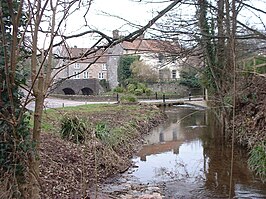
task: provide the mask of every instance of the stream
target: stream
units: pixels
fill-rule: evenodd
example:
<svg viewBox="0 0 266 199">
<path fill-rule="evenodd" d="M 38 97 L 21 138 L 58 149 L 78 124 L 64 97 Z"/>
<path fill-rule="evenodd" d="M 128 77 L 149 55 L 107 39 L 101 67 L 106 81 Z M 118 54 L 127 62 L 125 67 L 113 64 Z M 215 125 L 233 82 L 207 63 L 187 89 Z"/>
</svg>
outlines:
<svg viewBox="0 0 266 199">
<path fill-rule="evenodd" d="M 175 106 L 177 107 L 166 108 L 165 111 L 168 116 L 167 121 L 161 125 L 155 128 L 146 136 L 143 147 L 133 159 L 134 165 L 126 172 L 105 182 L 100 188 L 102 192 L 111 194 L 116 198 L 136 198 L 144 194 L 152 194 L 158 198 L 229 198 L 230 185 L 231 155 L 232 151 L 230 146 L 224 144 L 217 122 L 211 112 L 206 110 L 188 106 Z M 263 184 L 248 168 L 247 161 L 247 152 L 246 150 L 235 147 L 234 152 L 233 174 L 231 186 L 231 197 L 236 198 L 266 198 L 266 183 Z"/>
</svg>

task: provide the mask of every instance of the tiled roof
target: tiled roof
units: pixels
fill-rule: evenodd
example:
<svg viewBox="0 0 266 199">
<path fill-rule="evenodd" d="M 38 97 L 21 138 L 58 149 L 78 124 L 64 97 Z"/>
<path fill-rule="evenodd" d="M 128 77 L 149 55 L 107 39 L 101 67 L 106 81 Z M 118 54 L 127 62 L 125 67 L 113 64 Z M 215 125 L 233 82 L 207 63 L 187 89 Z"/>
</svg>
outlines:
<svg viewBox="0 0 266 199">
<path fill-rule="evenodd" d="M 89 56 L 84 57 L 84 54 L 88 52 L 90 50 L 87 48 L 79 48 L 76 47 L 72 48 L 68 48 L 67 55 L 68 56 L 70 56 L 70 58 L 74 58 L 77 57 L 78 59 L 77 63 L 78 62 L 83 63 L 92 63 L 98 56 L 102 56 L 95 62 L 98 63 L 106 63 L 107 61 L 107 53 L 103 52 L 102 50 L 98 50 L 98 51 L 88 55 Z"/>
<path fill-rule="evenodd" d="M 129 42 L 125 41 L 120 44 L 124 50 L 129 50 L 136 51 L 136 53 L 141 52 L 147 52 L 160 53 L 158 52 L 165 53 L 172 53 L 170 54 L 176 53 L 180 51 L 180 49 L 179 45 L 171 43 L 172 42 L 159 40 L 151 39 L 143 39 L 139 38 L 131 42 Z M 109 56 L 107 52 L 103 52 L 103 50 L 99 50 L 95 53 L 93 53 L 87 56 L 88 57 L 84 57 L 82 56 L 90 50 L 89 48 L 79 48 L 75 47 L 73 48 L 69 48 L 65 51 L 65 55 L 70 57 L 71 58 L 76 58 L 80 57 L 77 62 L 82 63 L 92 63 L 95 59 L 97 56 L 101 56 L 97 61 L 96 63 L 106 63 Z"/>
<path fill-rule="evenodd" d="M 124 50 L 132 50 L 139 51 L 152 52 L 159 53 L 157 52 L 168 53 L 175 53 L 179 51 L 180 51 L 180 47 L 178 44 L 174 44 L 168 41 L 157 40 L 153 39 L 137 39 L 132 42 L 129 42 L 125 41 L 121 44 Z"/>
</svg>

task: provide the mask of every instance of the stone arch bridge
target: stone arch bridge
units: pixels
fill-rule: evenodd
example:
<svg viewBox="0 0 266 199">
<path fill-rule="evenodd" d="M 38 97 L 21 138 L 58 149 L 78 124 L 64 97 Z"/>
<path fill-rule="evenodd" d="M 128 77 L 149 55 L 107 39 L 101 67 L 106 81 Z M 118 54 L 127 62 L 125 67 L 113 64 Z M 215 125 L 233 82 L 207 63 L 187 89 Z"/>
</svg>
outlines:
<svg viewBox="0 0 266 199">
<path fill-rule="evenodd" d="M 53 94 L 72 95 L 95 95 L 99 94 L 101 86 L 100 87 L 99 80 L 97 79 L 68 79 L 61 82 L 58 82 L 56 83 L 54 88 L 53 89 Z"/>
</svg>

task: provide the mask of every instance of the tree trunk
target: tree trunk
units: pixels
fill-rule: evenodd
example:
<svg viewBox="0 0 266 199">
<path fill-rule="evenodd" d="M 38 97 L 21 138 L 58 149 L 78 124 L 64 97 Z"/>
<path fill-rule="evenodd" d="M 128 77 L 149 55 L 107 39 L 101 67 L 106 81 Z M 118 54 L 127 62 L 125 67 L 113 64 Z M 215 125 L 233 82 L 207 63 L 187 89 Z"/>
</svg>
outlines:
<svg viewBox="0 0 266 199">
<path fill-rule="evenodd" d="M 35 97 L 36 101 L 35 102 L 34 123 L 32 135 L 32 139 L 35 144 L 35 153 L 31 155 L 30 164 L 30 198 L 33 199 L 39 199 L 40 197 L 40 184 L 39 179 L 40 153 L 39 155 L 40 149 L 40 144 L 41 126 L 42 122 L 43 106 L 45 97 L 44 90 L 44 79 L 42 75 L 41 75 L 38 80 L 38 90 L 35 90 Z"/>
</svg>

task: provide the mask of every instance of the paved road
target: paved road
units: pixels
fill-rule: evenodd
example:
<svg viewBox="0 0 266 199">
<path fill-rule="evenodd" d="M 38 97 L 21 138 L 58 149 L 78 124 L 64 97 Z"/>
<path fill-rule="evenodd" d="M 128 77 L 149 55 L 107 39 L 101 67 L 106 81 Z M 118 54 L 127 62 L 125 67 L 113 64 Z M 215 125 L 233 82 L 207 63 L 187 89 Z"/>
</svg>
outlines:
<svg viewBox="0 0 266 199">
<path fill-rule="evenodd" d="M 89 104 L 114 104 L 118 102 L 114 101 L 98 102 L 94 102 L 78 101 L 54 98 L 48 98 L 46 99 L 45 100 L 44 107 L 45 109 L 50 108 L 56 108 L 65 107 L 82 105 Z M 165 102 L 168 103 L 172 103 L 178 101 L 183 101 L 188 104 L 193 104 L 197 105 L 197 103 L 200 105 L 204 106 L 202 98 L 193 98 L 192 102 L 187 99 L 189 98 L 181 98 L 179 99 L 166 99 Z M 140 103 L 158 103 L 162 102 L 162 99 L 158 100 L 139 100 Z M 34 110 L 35 103 L 33 102 L 32 102 L 26 106 L 30 110 Z"/>
<path fill-rule="evenodd" d="M 44 103 L 44 107 L 45 109 L 50 108 L 57 108 L 64 107 L 75 106 L 89 104 L 112 104 L 117 103 L 112 101 L 108 102 L 90 102 L 82 101 L 70 100 L 54 98 L 46 98 Z M 34 110 L 35 102 L 31 102 L 27 107 L 29 110 Z"/>
</svg>

